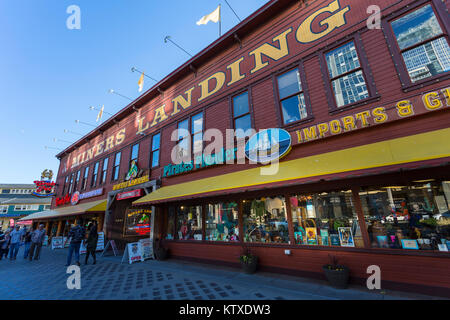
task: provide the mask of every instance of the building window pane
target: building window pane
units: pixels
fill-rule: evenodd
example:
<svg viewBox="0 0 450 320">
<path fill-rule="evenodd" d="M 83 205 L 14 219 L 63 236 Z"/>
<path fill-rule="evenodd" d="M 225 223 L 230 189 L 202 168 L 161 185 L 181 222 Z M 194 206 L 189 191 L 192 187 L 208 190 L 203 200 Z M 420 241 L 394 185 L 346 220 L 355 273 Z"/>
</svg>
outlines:
<svg viewBox="0 0 450 320">
<path fill-rule="evenodd" d="M 201 206 L 182 206 L 177 208 L 177 239 L 182 240 L 202 240 L 202 213 Z"/>
<path fill-rule="evenodd" d="M 209 204 L 206 219 L 206 240 L 211 241 L 239 241 L 238 216 L 238 204 L 234 202 L 225 203 Z"/>
<path fill-rule="evenodd" d="M 119 176 L 120 166 L 121 156 L 121 152 L 118 152 L 117 154 L 116 152 L 114 164 L 112 172 L 112 180 L 114 181 L 118 180 Z"/>
<path fill-rule="evenodd" d="M 288 72 L 282 75 L 277 78 L 278 82 L 279 95 L 280 99 L 282 99 L 292 95 L 298 92 L 302 91 L 302 87 L 300 78 L 300 74 L 297 68 L 293 70 Z"/>
<path fill-rule="evenodd" d="M 96 186 L 98 174 L 99 166 L 99 162 L 96 162 L 94 167 L 93 174 L 91 182 L 91 187 L 92 187 Z"/>
<path fill-rule="evenodd" d="M 190 133 L 195 134 L 203 131 L 203 112 L 192 117 L 192 126 L 191 124 L 192 132 Z"/>
<path fill-rule="evenodd" d="M 348 191 L 332 192 L 325 192 L 318 194 L 307 194 L 290 197 L 295 243 L 302 245 L 345 246 L 343 247 L 364 247 L 364 244 L 361 231 L 352 199 L 352 193 L 349 189 Z"/>
<path fill-rule="evenodd" d="M 130 165 L 133 160 L 137 162 L 136 163 L 138 162 L 139 150 L 139 144 L 134 144 L 136 145 L 133 145 L 131 152 L 131 156 Z"/>
<path fill-rule="evenodd" d="M 281 101 L 284 123 L 287 124 L 303 119 L 307 117 L 307 113 L 305 100 L 303 94 L 299 94 L 301 95 L 294 96 L 285 100 Z"/>
<path fill-rule="evenodd" d="M 108 165 L 108 158 L 105 158 L 103 162 L 102 171 L 101 179 L 100 184 L 102 184 L 106 181 Z"/>
<path fill-rule="evenodd" d="M 159 164 L 159 158 L 160 140 L 160 134 L 157 134 L 153 136 L 152 141 L 152 168 L 155 167 L 157 167 Z"/>
<path fill-rule="evenodd" d="M 416 10 L 411 13 L 392 22 L 391 25 L 398 44 L 410 78 L 413 83 L 439 74 L 450 70 L 450 49 L 441 27 L 431 5 L 427 5 Z M 442 35 L 442 37 L 435 39 L 437 37 Z"/>
<path fill-rule="evenodd" d="M 89 166 L 85 168 L 84 175 L 83 177 L 81 190 L 85 190 L 87 186 L 88 177 L 89 171 Z"/>
<path fill-rule="evenodd" d="M 368 187 L 361 190 L 360 195 L 369 235 L 372 247 L 384 248 L 403 249 L 437 250 L 441 251 L 450 250 L 450 183 L 445 181 L 441 182 L 430 179 L 429 182 L 416 182 L 403 186 Z"/>
<path fill-rule="evenodd" d="M 73 189 L 75 192 L 78 186 L 78 184 L 80 180 L 81 170 L 79 170 L 76 175 L 76 176 L 74 187 Z"/>
<path fill-rule="evenodd" d="M 249 107 L 248 92 L 246 92 L 242 94 L 233 98 L 233 114 L 235 118 L 243 115 L 248 113 L 249 111 Z"/>
<path fill-rule="evenodd" d="M 400 49 L 404 49 L 442 34 L 442 30 L 430 4 L 423 7 L 392 22 L 391 24 Z"/>
<path fill-rule="evenodd" d="M 262 198 L 243 201 L 243 216 L 244 242 L 250 242 L 275 243 L 289 243 L 289 236 L 285 202 L 284 197 L 276 197 L 274 198 Z"/>
<path fill-rule="evenodd" d="M 327 65 L 337 106 L 338 108 L 346 105 L 351 104 L 369 97 L 369 94 L 354 42 L 350 42 L 326 54 Z"/>
<path fill-rule="evenodd" d="M 173 240 L 175 239 L 174 235 L 175 229 L 175 221 L 176 211 L 175 207 L 169 207 L 168 212 L 167 222 L 166 235 L 166 239 L 169 240 Z"/>
<path fill-rule="evenodd" d="M 283 119 L 284 124 L 287 124 L 301 120 L 308 116 L 306 106 L 305 98 L 302 87 L 299 70 L 295 69 L 281 75 L 277 77 L 278 87 Z"/>
</svg>

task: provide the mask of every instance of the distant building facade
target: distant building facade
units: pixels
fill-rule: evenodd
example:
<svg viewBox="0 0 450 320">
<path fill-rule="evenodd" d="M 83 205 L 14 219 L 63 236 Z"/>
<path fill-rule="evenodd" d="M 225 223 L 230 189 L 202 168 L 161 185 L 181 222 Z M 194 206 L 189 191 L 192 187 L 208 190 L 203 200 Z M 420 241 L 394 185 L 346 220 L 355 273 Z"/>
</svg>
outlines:
<svg viewBox="0 0 450 320">
<path fill-rule="evenodd" d="M 25 217 L 30 214 L 41 211 L 48 210 L 51 205 L 51 197 L 46 198 L 42 198 L 34 196 L 33 193 L 36 189 L 35 184 L 0 184 L 0 230 L 5 230 L 16 223 L 18 219 Z"/>
</svg>

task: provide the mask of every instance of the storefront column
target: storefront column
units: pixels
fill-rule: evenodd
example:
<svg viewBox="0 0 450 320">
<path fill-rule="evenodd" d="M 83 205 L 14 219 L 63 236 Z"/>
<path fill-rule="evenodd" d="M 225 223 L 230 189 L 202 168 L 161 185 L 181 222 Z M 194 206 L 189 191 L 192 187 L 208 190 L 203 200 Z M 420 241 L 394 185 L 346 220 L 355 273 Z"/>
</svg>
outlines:
<svg viewBox="0 0 450 320">
<path fill-rule="evenodd" d="M 205 241 L 206 239 L 206 211 L 207 205 L 203 204 L 205 205 L 202 205 L 202 240 Z"/>
<path fill-rule="evenodd" d="M 56 231 L 56 236 L 59 236 L 61 231 L 62 224 L 62 220 L 61 219 L 58 223 L 57 232 Z"/>
<path fill-rule="evenodd" d="M 104 217 L 104 216 L 106 213 L 102 214 L 99 214 L 98 217 L 98 230 L 96 231 L 101 232 L 103 231 Z"/>
<path fill-rule="evenodd" d="M 49 221 L 46 221 L 45 228 L 47 236 L 48 235 L 50 235 L 50 230 L 48 230 L 49 226 Z"/>
<path fill-rule="evenodd" d="M 294 234 L 294 230 L 292 217 L 291 206 L 290 197 L 287 195 L 285 195 L 286 211 L 288 221 L 288 225 L 289 239 L 291 245 L 295 245 L 296 244 Z"/>
<path fill-rule="evenodd" d="M 370 239 L 368 234 L 367 227 L 365 221 L 364 214 L 361 202 L 359 195 L 360 187 L 355 187 L 353 188 L 352 189 L 352 198 L 358 218 L 359 225 L 361 229 L 361 233 L 363 238 L 365 248 L 370 248 L 371 246 Z"/>
<path fill-rule="evenodd" d="M 238 214 L 239 232 L 239 238 L 241 243 L 244 243 L 244 236 L 243 219 L 243 207 L 242 200 L 239 200 L 238 207 L 239 209 Z"/>
</svg>

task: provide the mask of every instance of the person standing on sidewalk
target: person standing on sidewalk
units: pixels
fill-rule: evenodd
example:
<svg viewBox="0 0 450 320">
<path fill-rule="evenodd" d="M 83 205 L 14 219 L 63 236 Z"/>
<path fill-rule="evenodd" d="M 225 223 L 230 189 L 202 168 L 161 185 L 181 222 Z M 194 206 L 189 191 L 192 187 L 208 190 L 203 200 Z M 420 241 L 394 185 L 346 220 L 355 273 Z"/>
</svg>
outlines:
<svg viewBox="0 0 450 320">
<path fill-rule="evenodd" d="M 89 229 L 89 233 L 88 237 L 86 241 L 86 254 L 85 263 L 87 266 L 88 262 L 89 255 L 92 255 L 93 259 L 93 264 L 96 264 L 96 257 L 95 253 L 97 245 L 98 240 L 97 225 L 96 223 L 91 223 L 88 228 Z"/>
<path fill-rule="evenodd" d="M 21 241 L 23 234 L 22 230 L 20 230 L 20 226 L 16 225 L 14 229 L 10 234 L 11 237 L 10 244 L 9 254 L 10 260 L 15 260 L 19 250 Z"/>
<path fill-rule="evenodd" d="M 27 230 L 25 226 L 24 228 L 24 232 L 22 241 L 24 242 L 24 258 L 25 260 L 28 256 L 30 250 L 31 242 L 31 230 Z"/>
<path fill-rule="evenodd" d="M 1 239 L 0 237 L 0 261 L 4 255 L 6 259 L 7 258 L 9 246 L 10 240 L 10 232 L 11 231 L 7 230 L 2 237 Z"/>
<path fill-rule="evenodd" d="M 34 260 L 38 260 L 40 255 L 40 251 L 45 237 L 45 233 L 46 231 L 43 224 L 40 224 L 38 228 L 31 233 L 31 243 L 30 250 L 28 256 L 30 261 L 32 261 L 33 257 L 33 253 L 34 255 Z"/>
<path fill-rule="evenodd" d="M 76 263 L 79 267 L 80 265 L 79 259 L 80 253 L 80 247 L 82 242 L 85 238 L 85 232 L 84 228 L 80 225 L 74 224 L 72 228 L 70 230 L 68 234 L 68 238 L 64 243 L 64 247 L 68 239 L 70 239 L 70 244 L 69 249 L 66 266 L 67 266 L 71 265 L 72 257 L 72 256 L 75 251 L 75 257 Z"/>
</svg>

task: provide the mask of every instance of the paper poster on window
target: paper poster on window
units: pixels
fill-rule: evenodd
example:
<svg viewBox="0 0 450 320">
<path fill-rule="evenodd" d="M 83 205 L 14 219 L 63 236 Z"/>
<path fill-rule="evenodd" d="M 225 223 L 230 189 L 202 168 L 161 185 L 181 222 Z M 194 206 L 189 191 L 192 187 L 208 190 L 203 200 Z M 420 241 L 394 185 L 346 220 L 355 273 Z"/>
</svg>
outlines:
<svg viewBox="0 0 450 320">
<path fill-rule="evenodd" d="M 417 240 L 411 239 L 402 239 L 401 241 L 403 250 L 404 249 L 411 249 L 418 250 L 419 248 L 419 246 Z"/>
<path fill-rule="evenodd" d="M 351 229 L 350 227 L 339 227 L 338 230 L 341 246 L 348 247 L 355 247 L 354 241 Z"/>
<path fill-rule="evenodd" d="M 317 245 L 317 232 L 316 228 L 306 228 L 306 234 L 307 244 L 312 245 Z"/>
<path fill-rule="evenodd" d="M 150 235 L 150 220 L 152 211 L 149 209 L 127 209 L 125 214 L 124 231 L 124 236 L 143 236 Z"/>
<path fill-rule="evenodd" d="M 322 245 L 327 246 L 329 245 L 329 237 L 328 230 L 326 229 L 321 229 L 320 232 L 321 237 L 322 241 Z"/>
</svg>

